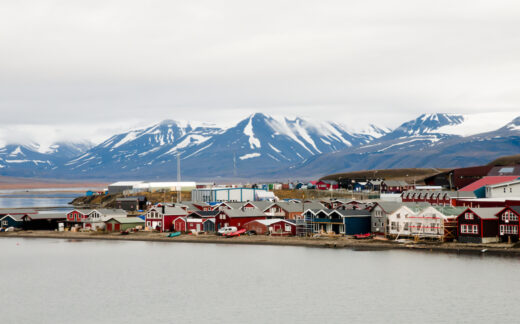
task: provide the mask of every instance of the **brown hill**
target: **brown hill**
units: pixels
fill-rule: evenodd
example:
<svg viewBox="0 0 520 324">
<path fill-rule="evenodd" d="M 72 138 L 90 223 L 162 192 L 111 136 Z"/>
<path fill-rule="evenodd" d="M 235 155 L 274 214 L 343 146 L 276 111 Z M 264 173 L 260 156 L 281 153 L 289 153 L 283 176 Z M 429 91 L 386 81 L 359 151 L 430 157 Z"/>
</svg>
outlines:
<svg viewBox="0 0 520 324">
<path fill-rule="evenodd" d="M 425 168 L 406 168 L 404 169 L 393 169 L 371 170 L 357 171 L 333 174 L 325 176 L 320 180 L 334 180 L 338 181 L 340 178 L 359 179 L 375 179 L 380 178 L 388 180 L 404 180 L 410 183 L 414 182 L 421 182 L 426 178 L 443 172 L 449 169 Z"/>
<path fill-rule="evenodd" d="M 495 166 L 508 166 L 520 164 L 520 154 L 516 155 L 514 155 L 501 157 L 489 163 L 488 165 Z"/>
</svg>

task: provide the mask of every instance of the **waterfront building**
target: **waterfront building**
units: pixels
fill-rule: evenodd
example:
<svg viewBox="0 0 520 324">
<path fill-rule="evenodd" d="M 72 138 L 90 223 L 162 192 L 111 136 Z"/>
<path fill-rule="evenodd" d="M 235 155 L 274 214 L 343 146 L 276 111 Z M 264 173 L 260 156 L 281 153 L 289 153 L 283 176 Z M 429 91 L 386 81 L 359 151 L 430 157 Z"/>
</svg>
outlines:
<svg viewBox="0 0 520 324">
<path fill-rule="evenodd" d="M 340 213 L 343 220 L 344 225 L 344 229 L 343 234 L 348 235 L 367 234 L 371 233 L 371 212 L 367 210 L 351 209 L 344 209 L 340 210 L 336 210 L 336 212 Z"/>
<path fill-rule="evenodd" d="M 239 229 L 243 228 L 244 224 L 253 220 L 266 219 L 267 215 L 257 208 L 244 210 L 238 209 L 227 209 L 221 210 L 216 216 L 215 221 L 216 231 L 223 227 L 233 226 Z"/>
<path fill-rule="evenodd" d="M 499 211 L 496 216 L 498 217 L 499 235 L 501 242 L 517 242 L 519 239 L 519 228 L 520 210 L 520 206 L 508 206 Z"/>
<path fill-rule="evenodd" d="M 140 218 L 136 217 L 110 217 L 109 219 L 105 221 L 105 225 L 106 231 L 110 231 L 108 232 L 115 231 L 124 231 L 132 229 L 137 227 L 138 226 L 143 226 L 144 228 L 145 221 Z"/>
<path fill-rule="evenodd" d="M 498 242 L 499 238 L 498 223 L 498 218 L 496 215 L 503 209 L 499 208 L 467 208 L 461 214 L 457 216 L 457 241 L 463 243 L 489 243 Z"/>
<path fill-rule="evenodd" d="M 174 229 L 178 231 L 185 231 L 185 221 L 178 221 L 179 218 L 182 219 L 188 214 L 186 210 L 179 207 L 168 206 L 164 205 L 151 207 L 145 217 L 145 226 L 151 229 L 163 231 L 170 231 Z"/>
<path fill-rule="evenodd" d="M 251 231 L 259 235 L 264 235 L 271 234 L 269 235 L 288 236 L 292 236 L 296 235 L 296 224 L 290 221 L 282 219 L 278 219 L 273 219 L 255 220 L 244 224 L 244 228 L 249 231 Z"/>
</svg>

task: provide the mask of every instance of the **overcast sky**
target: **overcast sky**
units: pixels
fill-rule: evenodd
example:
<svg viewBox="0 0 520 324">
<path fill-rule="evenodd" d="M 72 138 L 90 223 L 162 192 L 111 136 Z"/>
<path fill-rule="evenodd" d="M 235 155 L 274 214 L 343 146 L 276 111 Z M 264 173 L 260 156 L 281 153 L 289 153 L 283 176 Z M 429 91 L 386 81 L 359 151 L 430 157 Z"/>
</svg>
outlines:
<svg viewBox="0 0 520 324">
<path fill-rule="evenodd" d="M 230 123 L 257 111 L 279 115 L 298 115 L 324 120 L 333 120 L 356 126 L 371 123 L 392 127 L 425 112 L 469 113 L 487 111 L 520 111 L 520 1 L 494 1 L 346 0 L 276 0 L 246 1 L 240 0 L 140 1 L 126 0 L 50 1 L 1 0 L 0 5 L 0 136 L 14 138 L 46 134 L 47 139 L 93 137 L 98 140 L 116 130 L 155 122 L 166 118 Z"/>
</svg>

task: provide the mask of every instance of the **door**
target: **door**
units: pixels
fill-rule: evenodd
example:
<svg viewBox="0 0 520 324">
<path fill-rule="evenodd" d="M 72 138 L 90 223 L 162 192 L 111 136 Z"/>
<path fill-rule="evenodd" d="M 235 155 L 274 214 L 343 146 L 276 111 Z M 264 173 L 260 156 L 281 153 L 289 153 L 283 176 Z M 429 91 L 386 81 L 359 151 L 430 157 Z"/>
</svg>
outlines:
<svg viewBox="0 0 520 324">
<path fill-rule="evenodd" d="M 111 223 L 107 223 L 107 231 L 112 231 L 112 224 Z"/>
<path fill-rule="evenodd" d="M 114 224 L 114 230 L 116 231 L 120 231 L 120 224 L 116 224 L 118 223 Z"/>
<path fill-rule="evenodd" d="M 201 231 L 201 224 L 197 224 L 196 227 L 196 231 L 199 232 Z"/>
</svg>

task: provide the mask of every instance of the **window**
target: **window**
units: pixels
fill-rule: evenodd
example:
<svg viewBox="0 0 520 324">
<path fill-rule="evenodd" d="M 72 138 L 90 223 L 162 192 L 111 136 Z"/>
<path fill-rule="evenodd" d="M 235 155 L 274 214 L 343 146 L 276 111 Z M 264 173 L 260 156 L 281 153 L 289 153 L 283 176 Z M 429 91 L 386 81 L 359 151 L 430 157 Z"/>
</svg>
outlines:
<svg viewBox="0 0 520 324">
<path fill-rule="evenodd" d="M 8 226 L 8 221 L 7 220 L 3 220 L 2 222 L 2 226 Z"/>
<path fill-rule="evenodd" d="M 151 223 L 149 220 L 147 223 L 148 228 L 149 227 L 151 227 Z"/>
<path fill-rule="evenodd" d="M 461 224 L 461 233 L 468 234 L 478 234 L 478 225 L 467 225 L 463 224 L 462 226 Z"/>
<path fill-rule="evenodd" d="M 404 230 L 407 231 L 409 230 L 409 224 L 410 223 L 406 222 L 404 224 Z"/>
<path fill-rule="evenodd" d="M 465 219 L 469 220 L 473 220 L 474 218 L 474 217 L 473 213 L 469 212 L 468 212 L 466 213 L 465 214 Z"/>
<path fill-rule="evenodd" d="M 397 218 L 399 219 L 400 218 L 400 214 L 397 214 L 396 217 Z"/>
<path fill-rule="evenodd" d="M 285 224 L 285 231 L 290 232 L 291 230 L 291 225 L 289 224 Z"/>
<path fill-rule="evenodd" d="M 395 222 L 391 222 L 391 230 L 397 230 L 397 223 Z"/>
</svg>

